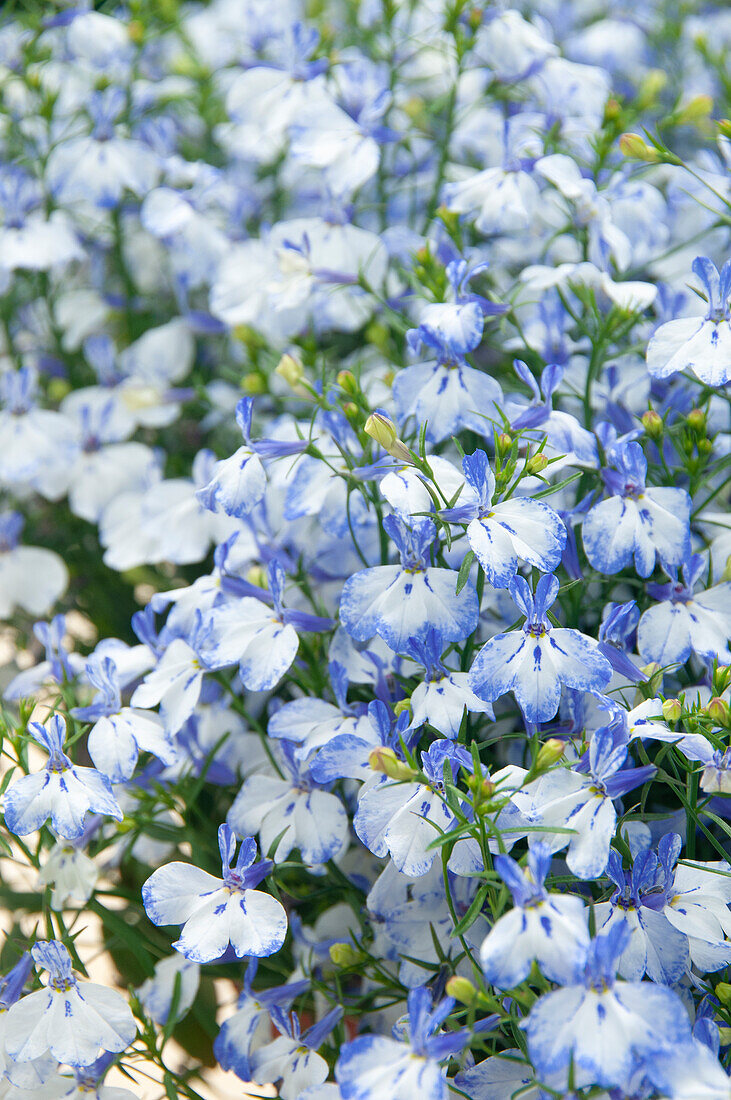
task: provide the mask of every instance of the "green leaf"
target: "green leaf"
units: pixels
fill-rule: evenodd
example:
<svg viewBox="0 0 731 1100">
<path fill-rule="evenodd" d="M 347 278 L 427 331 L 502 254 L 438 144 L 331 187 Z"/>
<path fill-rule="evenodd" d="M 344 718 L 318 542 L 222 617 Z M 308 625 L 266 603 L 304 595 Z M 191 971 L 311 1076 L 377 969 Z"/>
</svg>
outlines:
<svg viewBox="0 0 731 1100">
<path fill-rule="evenodd" d="M 489 887 L 489 883 L 483 883 L 479 888 L 474 898 L 467 911 L 456 925 L 451 933 L 453 937 L 458 937 L 463 935 L 477 919 L 482 909 Z"/>
<path fill-rule="evenodd" d="M 475 557 L 475 553 L 471 550 L 467 552 L 459 570 L 456 586 L 456 594 L 458 595 L 466 585 L 471 567 Z"/>
</svg>

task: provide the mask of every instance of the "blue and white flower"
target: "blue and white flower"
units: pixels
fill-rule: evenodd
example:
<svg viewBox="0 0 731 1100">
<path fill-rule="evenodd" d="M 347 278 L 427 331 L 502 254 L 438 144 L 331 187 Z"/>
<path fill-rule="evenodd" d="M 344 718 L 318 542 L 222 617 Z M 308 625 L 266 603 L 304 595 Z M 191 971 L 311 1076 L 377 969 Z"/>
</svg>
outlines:
<svg viewBox="0 0 731 1100">
<path fill-rule="evenodd" d="M 54 832 L 67 839 L 74 840 L 84 833 L 86 813 L 99 813 L 121 822 L 123 815 L 108 779 L 96 769 L 75 765 L 63 750 L 66 737 L 66 722 L 60 715 L 54 715 L 44 725 L 34 722 L 29 723 L 28 731 L 34 739 L 47 750 L 49 757 L 44 770 L 21 778 L 12 783 L 5 794 L 5 823 L 11 831 L 22 836 L 37 830 L 50 819 Z"/>
<path fill-rule="evenodd" d="M 218 832 L 222 863 L 222 877 L 218 878 L 191 864 L 171 863 L 160 868 L 149 877 L 142 888 L 143 901 L 149 918 L 157 925 L 182 924 L 182 933 L 172 946 L 192 962 L 204 963 L 220 959 L 230 945 L 236 958 L 247 956 L 263 957 L 276 953 L 283 945 L 287 930 L 287 915 L 279 901 L 255 887 L 271 872 L 273 865 L 269 859 L 256 862 L 256 842 L 250 837 L 243 839 L 235 865 L 236 838 L 229 825 L 221 825 Z"/>
<path fill-rule="evenodd" d="M 470 687 L 478 697 L 492 702 L 509 691 L 513 692 L 527 721 L 535 723 L 550 721 L 558 711 L 562 685 L 579 691 L 602 690 L 611 680 L 612 668 L 593 639 L 573 629 L 554 627 L 548 618 L 548 610 L 558 596 L 559 582 L 555 576 L 547 575 L 538 580 L 534 597 L 523 577 L 515 576 L 508 586 L 511 597 L 524 615 L 526 620 L 521 630 L 498 634 L 489 640 L 476 656 L 470 671 Z"/>
</svg>

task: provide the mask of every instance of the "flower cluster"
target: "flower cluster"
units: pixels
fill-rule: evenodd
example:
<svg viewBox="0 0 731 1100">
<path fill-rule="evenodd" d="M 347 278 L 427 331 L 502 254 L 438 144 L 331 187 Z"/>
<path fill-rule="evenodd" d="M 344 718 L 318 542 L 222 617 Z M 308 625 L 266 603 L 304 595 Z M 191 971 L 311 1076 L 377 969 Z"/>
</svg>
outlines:
<svg viewBox="0 0 731 1100">
<path fill-rule="evenodd" d="M 0 40 L 0 614 L 13 663 L 2 671 L 3 900 L 11 915 L 0 977 L 0 1097 L 121 1100 L 154 1069 L 166 1096 L 199 1100 L 209 1066 L 229 1072 L 233 1096 L 250 1084 L 275 1087 L 282 1100 L 731 1100 L 731 182 L 728 13 L 723 3 L 626 5 L 532 0 L 514 7 L 477 0 L 277 0 L 133 0 L 98 11 L 83 0 L 2 14 Z M 77 941 L 89 913 L 99 924 L 120 988 L 91 981 Z M 237 1003 L 221 1003 L 222 977 L 237 985 Z M 174 1071 L 167 1043 L 174 1039 L 188 1060 Z"/>
</svg>

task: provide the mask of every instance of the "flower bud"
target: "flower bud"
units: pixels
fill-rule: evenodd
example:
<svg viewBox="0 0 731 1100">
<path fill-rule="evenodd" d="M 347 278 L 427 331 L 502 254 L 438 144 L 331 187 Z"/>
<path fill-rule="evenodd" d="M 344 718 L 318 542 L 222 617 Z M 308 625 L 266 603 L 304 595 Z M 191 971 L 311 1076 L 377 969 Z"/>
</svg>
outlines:
<svg viewBox="0 0 731 1100">
<path fill-rule="evenodd" d="M 267 392 L 266 380 L 262 374 L 258 372 L 250 372 L 243 377 L 241 383 L 241 388 L 247 393 L 253 395 L 259 395 Z"/>
<path fill-rule="evenodd" d="M 663 700 L 662 707 L 662 713 L 663 717 L 666 722 L 674 723 L 680 720 L 682 712 L 682 703 L 676 698 Z"/>
<path fill-rule="evenodd" d="M 145 30 L 143 23 L 139 20 L 130 20 L 127 28 L 129 37 L 132 42 L 137 45 L 141 44 L 144 40 Z"/>
<path fill-rule="evenodd" d="M 629 159 L 633 159 L 643 161 L 649 163 L 657 162 L 659 158 L 657 151 L 649 145 L 640 135 L 633 133 L 624 133 L 619 140 L 619 147 L 622 154 Z"/>
<path fill-rule="evenodd" d="M 617 119 L 620 117 L 622 109 L 620 104 L 616 98 L 610 97 L 605 104 L 604 117 L 605 121 L 612 121 Z"/>
<path fill-rule="evenodd" d="M 330 945 L 329 952 L 331 961 L 338 967 L 343 969 L 358 966 L 362 963 L 363 959 L 362 953 L 350 943 L 346 942 L 341 942 Z"/>
<path fill-rule="evenodd" d="M 538 752 L 535 764 L 533 771 L 537 773 L 545 772 L 549 769 L 561 759 L 565 751 L 565 745 L 563 741 L 557 738 L 548 738 L 541 746 Z"/>
<path fill-rule="evenodd" d="M 725 1006 L 731 1006 L 731 984 L 724 982 L 720 982 L 715 988 L 715 994 L 720 1003 Z"/>
<path fill-rule="evenodd" d="M 663 420 L 655 410 L 650 409 L 642 415 L 641 421 L 646 434 L 652 439 L 656 440 L 662 437 L 664 429 Z"/>
<path fill-rule="evenodd" d="M 658 96 L 666 86 L 668 81 L 668 77 L 666 72 L 660 69 L 650 69 L 641 82 L 638 89 L 637 99 L 644 106 L 648 106 L 655 102 Z"/>
<path fill-rule="evenodd" d="M 499 454 L 506 454 L 512 446 L 513 441 L 512 436 L 508 433 L 504 432 L 497 436 L 496 446 Z"/>
<path fill-rule="evenodd" d="M 467 786 L 473 796 L 473 805 L 476 810 L 482 807 L 491 800 L 495 793 L 495 784 L 487 777 L 483 777 L 473 774 L 467 780 Z"/>
<path fill-rule="evenodd" d="M 369 765 L 374 771 L 382 773 L 395 780 L 407 780 L 414 779 L 417 773 L 407 764 L 399 759 L 393 750 L 384 746 L 378 746 L 373 749 L 369 755 Z"/>
<path fill-rule="evenodd" d="M 445 991 L 448 996 L 453 998 L 463 1004 L 469 1006 L 473 1004 L 477 995 L 477 989 L 469 979 L 462 976 L 454 975 L 446 982 Z"/>
<path fill-rule="evenodd" d="M 726 691 L 731 684 L 731 666 L 718 665 L 713 674 L 713 683 L 715 693 L 719 695 Z M 731 569 L 731 554 L 726 564 L 726 569 Z"/>
<path fill-rule="evenodd" d="M 412 463 L 411 453 L 404 443 L 398 438 L 395 426 L 391 420 L 383 414 L 376 412 L 370 415 L 366 421 L 364 428 L 365 432 L 378 443 L 390 454 L 401 461 Z"/>
<path fill-rule="evenodd" d="M 410 699 L 403 699 L 396 702 L 393 708 L 394 713 L 397 718 L 402 713 L 410 711 L 411 707 Z"/>
<path fill-rule="evenodd" d="M 266 575 L 263 569 L 260 565 L 252 565 L 246 574 L 246 578 L 247 582 L 259 588 L 266 589 L 267 585 Z"/>
<path fill-rule="evenodd" d="M 284 379 L 293 389 L 299 386 L 305 376 L 304 368 L 302 362 L 297 358 L 289 353 L 284 353 L 280 359 L 274 372 Z"/>
<path fill-rule="evenodd" d="M 549 462 L 548 458 L 543 452 L 539 452 L 530 457 L 526 464 L 526 473 L 533 475 L 541 473 L 547 466 Z"/>
<path fill-rule="evenodd" d="M 729 722 L 729 707 L 725 700 L 717 696 L 713 696 L 709 701 L 705 709 L 707 716 L 716 724 L 720 726 L 727 726 Z"/>
<path fill-rule="evenodd" d="M 694 408 L 687 414 L 687 425 L 697 432 L 704 432 L 706 425 L 706 416 L 704 411 L 699 408 Z"/>
<path fill-rule="evenodd" d="M 673 117 L 673 121 L 677 124 L 684 124 L 696 122 L 708 117 L 713 109 L 713 100 L 711 96 L 707 94 L 698 94 L 685 103 Z"/>
<path fill-rule="evenodd" d="M 356 378 L 350 370 L 341 370 L 337 375 L 336 380 L 339 386 L 347 393 L 352 396 L 358 392 L 358 384 Z"/>
</svg>

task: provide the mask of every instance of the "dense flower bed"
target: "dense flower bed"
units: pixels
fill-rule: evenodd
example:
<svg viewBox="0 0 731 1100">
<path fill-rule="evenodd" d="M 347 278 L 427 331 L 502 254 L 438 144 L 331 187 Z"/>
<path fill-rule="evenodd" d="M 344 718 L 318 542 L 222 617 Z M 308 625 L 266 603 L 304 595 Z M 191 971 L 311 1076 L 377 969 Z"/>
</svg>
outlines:
<svg viewBox="0 0 731 1100">
<path fill-rule="evenodd" d="M 36 891 L 5 875 L 0 1027 L 0 1097 L 120 1100 L 139 1094 L 141 1067 L 157 1063 L 167 1099 L 200 1097 L 210 1065 L 230 1071 L 230 1096 L 246 1095 L 245 1082 L 276 1086 L 283 1100 L 731 1099 L 731 1027 L 731 650 L 731 394 L 730 14 L 724 3 L 530 0 L 513 8 L 477 0 L 212 0 L 138 0 L 93 8 L 80 4 L 4 5 L 0 31 L 0 614 L 18 660 L 4 672 L 1 853 Z M 119 989 L 90 981 L 77 941 L 88 913 L 100 922 Z M 237 983 L 238 1006 L 216 1006 L 220 976 Z M 188 1069 L 172 1072 L 170 1040 L 188 1051 Z M 127 1073 L 131 1091 L 103 1082 L 111 1065 Z"/>
</svg>

